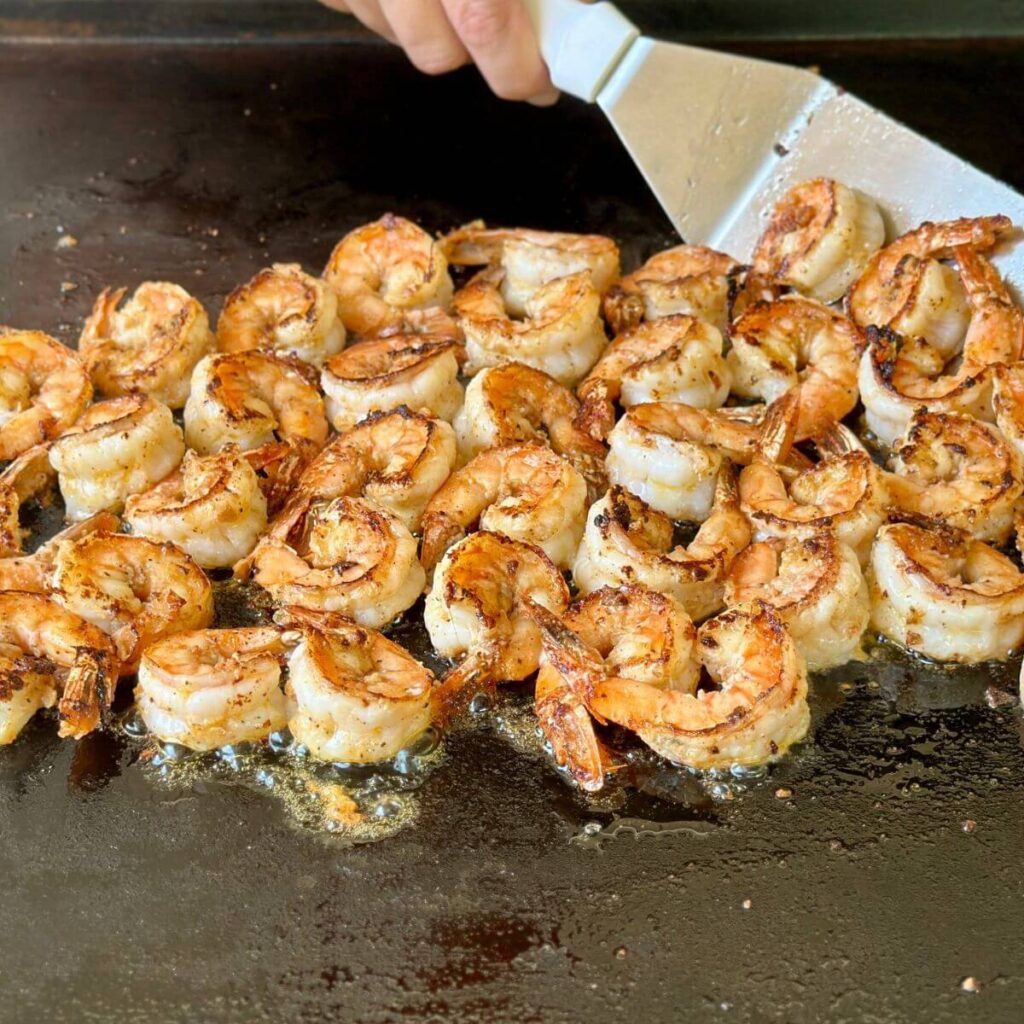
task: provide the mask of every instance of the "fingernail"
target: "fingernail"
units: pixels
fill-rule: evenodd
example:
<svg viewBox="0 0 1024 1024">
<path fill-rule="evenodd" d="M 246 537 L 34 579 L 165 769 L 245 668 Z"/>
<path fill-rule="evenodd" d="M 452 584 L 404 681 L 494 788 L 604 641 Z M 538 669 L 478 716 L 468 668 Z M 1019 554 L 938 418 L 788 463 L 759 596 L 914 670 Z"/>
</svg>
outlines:
<svg viewBox="0 0 1024 1024">
<path fill-rule="evenodd" d="M 540 93 L 535 96 L 528 98 L 526 102 L 537 107 L 549 107 L 554 105 L 560 97 L 559 90 L 552 88 L 551 90 Z"/>
</svg>

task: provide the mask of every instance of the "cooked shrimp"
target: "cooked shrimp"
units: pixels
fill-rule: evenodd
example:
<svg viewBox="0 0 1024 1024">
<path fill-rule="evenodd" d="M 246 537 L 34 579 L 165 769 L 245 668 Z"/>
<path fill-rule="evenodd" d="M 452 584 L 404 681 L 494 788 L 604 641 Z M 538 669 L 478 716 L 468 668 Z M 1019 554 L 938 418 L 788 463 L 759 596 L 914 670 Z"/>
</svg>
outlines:
<svg viewBox="0 0 1024 1024">
<path fill-rule="evenodd" d="M 446 676 L 438 691 L 439 706 L 449 713 L 479 690 L 493 687 L 500 680 L 523 680 L 537 669 L 541 646 L 540 632 L 529 612 L 528 600 L 560 616 L 569 605 L 569 591 L 561 575 L 541 549 L 488 531 L 477 531 L 448 550 L 438 567 L 424 606 L 424 621 L 434 648 L 441 657 L 462 659 Z"/>
<path fill-rule="evenodd" d="M 186 453 L 179 470 L 147 492 L 128 498 L 123 517 L 135 535 L 176 544 L 204 568 L 230 567 L 250 552 L 267 526 L 267 504 L 256 471 L 244 454 L 230 446 L 216 455 L 200 456 L 191 451 Z"/>
<path fill-rule="evenodd" d="M 663 401 L 680 402 L 699 409 L 715 409 L 722 405 L 730 393 L 731 375 L 722 352 L 722 337 L 717 328 L 691 316 L 671 315 L 630 328 L 613 341 L 576 391 L 584 407 L 579 420 L 595 438 L 604 439 L 615 425 L 615 401 L 627 408 L 641 403 Z"/>
<path fill-rule="evenodd" d="M 80 336 L 78 348 L 97 388 L 102 394 L 113 397 L 140 391 L 176 410 L 184 405 L 189 392 L 189 381 L 196 363 L 215 347 L 206 312 L 198 301 L 177 285 L 164 282 L 145 282 L 137 288 L 132 297 L 118 310 L 127 289 L 105 289 L 98 298 Z"/>
<path fill-rule="evenodd" d="M 320 760 L 344 763 L 373 763 L 392 759 L 428 728 L 435 714 L 432 673 L 380 632 L 357 625 L 338 615 L 314 613 L 298 608 L 285 608 L 274 618 L 296 630 L 301 638 L 289 656 L 288 691 L 295 705 L 288 725 L 294 738 Z"/>
<path fill-rule="evenodd" d="M 699 318 L 725 333 L 729 322 L 729 299 L 732 276 L 741 269 L 739 264 L 730 256 L 702 246 L 680 245 L 652 256 L 645 264 L 613 285 L 604 299 L 604 315 L 615 333 L 620 334 L 646 320 L 654 320 L 674 314 L 683 314 Z"/>
<path fill-rule="evenodd" d="M 885 240 L 885 227 L 878 205 L 866 195 L 829 178 L 816 178 L 799 184 L 790 189 L 774 207 L 767 225 L 755 249 L 753 263 L 755 271 L 772 276 L 823 302 L 831 302 L 841 298 Z"/>
<path fill-rule="evenodd" d="M 725 577 L 736 555 L 750 542 L 750 528 L 738 505 L 734 473 L 728 464 L 720 470 L 712 511 L 688 547 L 673 546 L 673 522 L 622 487 L 614 487 L 589 510 L 585 532 L 573 568 L 573 580 L 584 595 L 603 587 L 638 583 L 675 598 L 694 620 L 703 619 L 722 608 Z"/>
<path fill-rule="evenodd" d="M 467 372 L 472 375 L 484 368 L 511 361 L 518 361 L 546 372 L 563 384 L 572 386 L 591 369 L 607 342 L 600 316 L 600 296 L 585 271 L 554 279 L 531 293 L 526 301 L 522 318 L 516 320 L 506 306 L 500 289 L 504 273 L 500 268 L 489 268 L 480 272 L 454 296 L 453 308 L 466 339 Z"/>
<path fill-rule="evenodd" d="M 892 462 L 895 475 L 889 482 L 889 490 L 896 504 L 922 517 L 962 530 L 976 539 L 1001 544 L 1009 540 L 1024 496 L 1023 467 L 1019 455 L 995 428 L 966 415 L 935 413 L 920 409 L 915 413 L 905 436 L 897 441 Z"/>
<path fill-rule="evenodd" d="M 12 590 L 48 594 L 55 563 L 56 555 L 62 543 L 75 540 L 98 531 L 115 532 L 121 527 L 119 518 L 111 513 L 101 512 L 83 521 L 70 525 L 41 545 L 33 553 L 0 558 L 0 591 Z"/>
<path fill-rule="evenodd" d="M 207 356 L 196 367 L 184 413 L 185 435 L 188 446 L 202 454 L 209 454 L 235 443 L 245 451 L 274 441 L 307 442 L 320 448 L 325 442 L 329 431 L 319 390 L 304 376 L 300 365 L 280 356 L 256 350 Z"/>
<path fill-rule="evenodd" d="M 242 453 L 256 473 L 260 487 L 265 499 L 268 518 L 277 515 L 296 492 L 301 476 L 318 452 L 311 442 L 279 442 L 269 443 Z"/>
<path fill-rule="evenodd" d="M 516 444 L 483 452 L 453 474 L 428 503 L 423 518 L 422 562 L 428 571 L 435 566 L 447 549 L 474 526 L 539 546 L 560 570 L 571 567 L 583 531 L 587 505 L 586 482 L 570 463 L 547 448 L 531 444 Z"/>
<path fill-rule="evenodd" d="M 870 618 L 868 591 L 856 553 L 833 533 L 826 531 L 804 539 L 762 541 L 748 546 L 734 561 L 726 584 L 725 601 L 727 606 L 747 605 L 762 601 L 773 607 L 788 629 L 811 671 L 822 671 L 845 663 L 859 654 L 861 638 Z"/>
<path fill-rule="evenodd" d="M 731 333 L 732 347 L 728 356 L 734 393 L 748 399 L 760 399 L 770 403 L 792 389 L 799 394 L 799 409 L 795 440 L 802 440 L 819 434 L 852 411 L 858 400 L 858 362 L 867 339 L 853 322 L 823 305 L 807 299 L 787 297 L 772 303 L 754 305 L 734 322 Z"/>
<path fill-rule="evenodd" d="M 59 693 L 59 736 L 77 739 L 98 727 L 103 711 L 110 706 L 118 678 L 117 661 L 110 640 L 102 631 L 42 594 L 8 591 L 0 593 L 0 744 L 11 744 L 38 709 L 53 706 Z"/>
<path fill-rule="evenodd" d="M 529 298 L 541 287 L 558 278 L 583 272 L 589 273 L 591 285 L 603 295 L 619 275 L 619 251 L 612 239 L 599 235 L 585 235 L 524 229 L 487 229 L 483 221 L 475 221 L 453 232 L 442 239 L 449 261 L 460 266 L 499 266 L 505 272 L 501 284 L 501 293 L 506 307 L 513 317 L 526 314 Z"/>
<path fill-rule="evenodd" d="M 344 614 L 362 625 L 380 628 L 415 603 L 424 588 L 425 572 L 417 559 L 415 539 L 398 518 L 373 501 L 357 498 L 339 497 L 329 502 L 314 502 L 288 536 L 268 535 L 258 544 L 252 556 L 255 580 L 279 603 Z"/>
<path fill-rule="evenodd" d="M 261 741 L 287 724 L 290 709 L 282 686 L 283 666 L 289 651 L 282 638 L 282 630 L 272 626 L 246 628 L 197 630 L 166 637 L 147 647 L 140 662 L 135 697 L 138 710 L 149 731 L 160 740 L 203 751 L 235 744 Z"/>
<path fill-rule="evenodd" d="M 0 461 L 10 460 L 36 445 L 56 437 L 79 417 L 91 400 L 93 391 L 88 372 L 78 354 L 44 333 L 0 327 Z"/>
<path fill-rule="evenodd" d="M 992 401 L 996 426 L 1005 439 L 1009 442 L 1020 457 L 1024 460 L 1024 362 L 1017 362 L 1009 365 L 1000 365 L 993 368 L 993 386 Z"/>
<path fill-rule="evenodd" d="M 452 284 L 443 247 L 414 223 L 392 214 L 386 214 L 381 219 L 353 230 L 335 246 L 322 276 L 337 294 L 339 316 L 348 330 L 359 334 L 370 335 L 401 325 L 406 311 L 447 306 L 452 296 Z"/>
<path fill-rule="evenodd" d="M 27 531 L 21 527 L 20 518 L 21 506 L 34 498 L 46 501 L 56 482 L 56 474 L 51 465 L 48 446 L 40 445 L 24 452 L 8 465 L 0 475 L 0 559 L 20 554 Z"/>
<path fill-rule="evenodd" d="M 883 526 L 873 546 L 869 579 L 873 626 L 895 642 L 935 660 L 971 663 L 1005 658 L 1024 641 L 1024 576 L 1010 559 L 984 543 L 953 530 L 899 523 Z"/>
<path fill-rule="evenodd" d="M 182 458 L 185 448 L 182 432 L 175 422 L 170 409 L 150 396 L 129 395 L 104 401 L 91 406 L 68 432 L 52 444 L 49 453 L 50 462 L 58 474 L 60 489 L 65 501 L 67 518 L 72 521 L 82 520 L 99 511 L 119 512 L 130 495 L 143 492 L 175 470 Z"/>
<path fill-rule="evenodd" d="M 162 637 L 210 625 L 213 615 L 212 588 L 206 576 L 191 558 L 173 544 L 154 542 L 144 538 L 96 531 L 76 540 L 63 542 L 56 551 L 51 587 L 52 596 L 64 607 L 111 635 L 123 674 L 134 672 L 144 648 Z"/>
<path fill-rule="evenodd" d="M 230 353 L 258 349 L 295 356 L 305 362 L 318 367 L 345 347 L 346 330 L 337 314 L 337 298 L 333 290 L 321 280 L 303 272 L 299 264 L 275 264 L 260 271 L 248 282 L 235 289 L 226 299 L 217 324 L 217 345 L 220 351 Z"/>
</svg>

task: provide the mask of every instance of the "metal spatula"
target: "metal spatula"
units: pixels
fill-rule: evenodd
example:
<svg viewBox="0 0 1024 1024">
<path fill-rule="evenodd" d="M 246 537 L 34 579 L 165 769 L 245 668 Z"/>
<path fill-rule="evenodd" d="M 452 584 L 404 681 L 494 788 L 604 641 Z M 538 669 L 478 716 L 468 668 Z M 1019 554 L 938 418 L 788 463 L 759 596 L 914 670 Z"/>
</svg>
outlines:
<svg viewBox="0 0 1024 1024">
<path fill-rule="evenodd" d="M 872 196 L 889 216 L 891 236 L 926 221 L 1004 212 L 1018 225 L 1024 224 L 1024 197 L 810 71 L 646 38 L 610 3 L 585 4 L 574 0 L 527 0 L 555 86 L 602 107 L 681 236 L 688 242 L 705 244 L 747 259 L 761 231 L 763 217 L 786 189 L 803 180 L 820 176 L 833 177 Z M 1005 277 L 1024 290 L 1024 245 L 1009 244 L 995 258 Z"/>
</svg>

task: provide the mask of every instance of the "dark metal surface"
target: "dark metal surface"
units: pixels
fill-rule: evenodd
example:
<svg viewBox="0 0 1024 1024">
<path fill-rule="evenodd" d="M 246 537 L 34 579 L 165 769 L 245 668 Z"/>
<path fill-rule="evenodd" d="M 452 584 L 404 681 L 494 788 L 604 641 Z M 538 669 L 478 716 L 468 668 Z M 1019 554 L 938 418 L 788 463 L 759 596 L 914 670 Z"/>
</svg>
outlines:
<svg viewBox="0 0 1024 1024">
<path fill-rule="evenodd" d="M 815 683 L 813 738 L 762 780 L 714 802 L 678 771 L 648 772 L 643 792 L 615 811 L 588 808 L 543 761 L 515 751 L 488 727 L 455 736 L 420 792 L 418 821 L 382 844 L 349 848 L 297 828 L 278 803 L 224 773 L 178 785 L 156 784 L 128 741 L 106 734 L 63 744 L 44 720 L 0 756 L 0 1018 L 15 1021 L 582 1021 L 1019 1021 L 1024 990 L 1024 758 L 1019 707 L 1011 700 L 1015 667 L 949 673 L 893 656 L 874 666 L 852 666 Z M 662 217 L 598 116 L 567 102 L 545 113 L 491 101 L 468 74 L 437 83 L 414 78 L 399 59 L 372 47 L 42 48 L 0 47 L 0 320 L 73 337 L 98 287 L 162 277 L 181 282 L 210 304 L 272 257 L 318 267 L 341 232 L 390 208 L 440 230 L 468 217 L 606 232 L 623 241 L 627 264 L 668 241 Z M 823 64 L 823 71 L 1020 186 L 1024 141 L 1014 105 L 1024 53 L 787 48 L 786 57 Z M 979 994 L 960 989 L 966 975 L 979 979 Z"/>
</svg>

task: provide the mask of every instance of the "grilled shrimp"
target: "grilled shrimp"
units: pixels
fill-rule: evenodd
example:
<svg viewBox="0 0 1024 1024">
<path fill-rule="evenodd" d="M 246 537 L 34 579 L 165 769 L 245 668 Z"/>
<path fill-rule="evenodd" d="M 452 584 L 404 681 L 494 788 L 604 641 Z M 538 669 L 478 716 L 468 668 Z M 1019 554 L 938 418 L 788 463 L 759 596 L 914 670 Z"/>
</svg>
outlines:
<svg viewBox="0 0 1024 1024">
<path fill-rule="evenodd" d="M 13 590 L 48 594 L 57 553 L 62 543 L 77 540 L 97 531 L 116 532 L 121 524 L 117 516 L 106 512 L 102 512 L 66 527 L 37 548 L 33 553 L 0 558 L 0 591 Z"/>
<path fill-rule="evenodd" d="M 185 448 L 182 432 L 168 407 L 150 396 L 133 394 L 100 402 L 88 408 L 72 428 L 52 444 L 48 457 L 57 474 L 69 521 L 78 521 L 100 511 L 121 511 L 128 496 L 143 492 L 175 470 L 182 458 Z"/>
<path fill-rule="evenodd" d="M 732 374 L 732 390 L 741 397 L 773 402 L 791 389 L 799 394 L 799 409 L 795 435 L 798 441 L 821 434 L 832 422 L 840 420 L 853 410 L 858 400 L 858 362 L 866 340 L 859 328 L 849 319 L 814 301 L 787 297 L 772 303 L 754 305 L 734 322 L 731 333 L 732 347 L 727 358 Z"/>
<path fill-rule="evenodd" d="M 26 451 L 16 458 L 0 474 L 0 558 L 7 558 L 20 554 L 27 531 L 20 524 L 21 506 L 34 498 L 46 501 L 56 481 L 56 474 L 50 463 L 48 447 L 40 445 Z"/>
<path fill-rule="evenodd" d="M 842 296 L 885 242 L 885 227 L 879 207 L 867 196 L 832 179 L 817 178 L 794 185 L 773 208 L 767 226 L 755 248 L 753 264 L 755 270 L 774 277 L 823 302 L 833 302 Z"/>
<path fill-rule="evenodd" d="M 36 445 L 52 439 L 74 423 L 92 399 L 93 390 L 88 371 L 77 354 L 48 335 L 37 331 L 22 331 L 0 326 L 0 461 L 11 460 Z"/>
<path fill-rule="evenodd" d="M 328 428 L 322 399 L 316 387 L 308 381 L 297 363 L 273 354 L 256 350 L 207 356 L 196 367 L 184 413 L 185 437 L 189 446 L 201 454 L 216 452 L 233 443 L 245 451 L 278 440 L 321 447 L 326 441 Z"/>
<path fill-rule="evenodd" d="M 613 341 L 577 389 L 583 408 L 579 420 L 593 437 L 606 438 L 615 423 L 615 401 L 626 407 L 648 402 L 668 401 L 683 403 L 699 409 L 715 409 L 722 405 L 730 393 L 731 375 L 722 352 L 722 337 L 717 328 L 691 316 L 671 315 L 630 328 Z"/>
<path fill-rule="evenodd" d="M 833 533 L 826 531 L 804 539 L 763 541 L 752 544 L 739 554 L 731 568 L 725 589 L 725 604 L 730 607 L 764 602 L 772 607 L 786 626 L 811 671 L 821 671 L 843 664 L 859 654 L 861 638 L 870 618 L 868 591 L 856 553 Z"/>
<path fill-rule="evenodd" d="M 145 282 L 138 287 L 131 298 L 118 310 L 127 289 L 105 289 L 98 298 L 80 336 L 78 349 L 99 392 L 111 398 L 141 391 L 175 410 L 184 405 L 189 392 L 189 381 L 196 363 L 215 347 L 207 316 L 201 304 L 178 285 L 162 282 Z"/>
<path fill-rule="evenodd" d="M 286 726 L 290 711 L 282 685 L 282 668 L 289 652 L 278 627 L 263 626 L 247 628 L 194 630 L 166 637 L 147 647 L 140 662 L 135 697 L 138 710 L 149 731 L 159 739 L 202 751 L 235 744 L 260 741 Z"/>
<path fill-rule="evenodd" d="M 217 324 L 216 340 L 219 351 L 231 353 L 257 349 L 293 356 L 318 367 L 345 347 L 346 330 L 337 314 L 337 298 L 333 290 L 321 280 L 303 272 L 299 264 L 275 264 L 258 272 L 251 280 L 235 289 L 226 299 Z"/>
<path fill-rule="evenodd" d="M 474 526 L 539 546 L 559 569 L 570 568 L 583 532 L 587 506 L 586 480 L 563 458 L 543 446 L 519 444 L 484 451 L 452 475 L 428 503 L 423 518 L 422 563 L 429 572 L 447 549 Z"/>
<path fill-rule="evenodd" d="M 285 608 L 275 617 L 302 637 L 289 655 L 288 691 L 294 705 L 289 724 L 293 737 L 320 760 L 344 763 L 372 763 L 392 759 L 428 728 L 435 714 L 432 673 L 400 647 L 375 630 L 362 627 L 338 615 L 311 612 L 300 608 Z"/>
<path fill-rule="evenodd" d="M 537 669 L 541 646 L 540 632 L 529 612 L 528 602 L 539 604 L 559 616 L 569 605 L 569 591 L 561 575 L 540 548 L 487 531 L 478 531 L 449 549 L 437 568 L 424 606 L 424 621 L 434 648 L 441 657 L 462 659 L 445 677 L 438 691 L 439 706 L 447 713 L 473 696 L 476 691 L 493 687 L 500 680 L 523 680 Z"/>
<path fill-rule="evenodd" d="M 511 361 L 518 361 L 542 370 L 567 386 L 574 385 L 591 369 L 607 342 L 600 316 L 600 296 L 585 271 L 554 279 L 528 294 L 521 319 L 515 319 L 505 304 L 501 290 L 504 273 L 500 268 L 489 268 L 478 273 L 454 296 L 453 309 L 465 335 L 467 355 L 467 372 L 472 375 L 484 368 Z"/>
<path fill-rule="evenodd" d="M 573 579 L 584 595 L 603 587 L 638 583 L 675 598 L 694 620 L 703 619 L 721 609 L 726 575 L 735 557 L 750 541 L 750 528 L 739 508 L 733 470 L 726 464 L 719 473 L 712 511 L 688 547 L 674 546 L 672 521 L 623 488 L 614 486 L 590 509 L 582 541 L 573 568 Z"/>
<path fill-rule="evenodd" d="M 992 400 L 995 422 L 999 431 L 1012 446 L 1019 456 L 1024 460 L 1024 362 L 1017 362 L 1009 365 L 995 366 L 993 372 L 993 389 Z"/>
<path fill-rule="evenodd" d="M 417 558 L 415 539 L 399 519 L 375 502 L 359 498 L 339 497 L 327 502 L 314 502 L 286 536 L 268 535 L 258 544 L 251 558 L 256 582 L 270 593 L 275 602 L 343 614 L 364 626 L 379 627 L 388 623 L 415 602 L 424 589 L 425 573 Z"/>
<path fill-rule="evenodd" d="M 400 327 L 407 311 L 447 306 L 452 296 L 452 284 L 443 247 L 421 228 L 406 219 L 387 213 L 380 220 L 355 228 L 335 246 L 322 275 L 337 294 L 338 313 L 347 330 L 363 335 L 374 335 L 388 328 Z"/>
<path fill-rule="evenodd" d="M 212 586 L 203 572 L 187 554 L 170 543 L 157 543 L 141 537 L 95 531 L 83 537 L 61 543 L 56 552 L 50 588 L 52 595 L 61 605 L 111 636 L 124 675 L 135 671 L 142 653 L 149 645 L 165 636 L 210 625 L 213 617 Z"/>
<path fill-rule="evenodd" d="M 1024 641 L 1024 576 L 1009 558 L 982 542 L 950 529 L 896 523 L 882 527 L 873 546 L 868 580 L 872 606 L 872 625 L 887 637 L 912 650 L 936 660 L 969 663 L 1005 658 Z"/>
<path fill-rule="evenodd" d="M 443 243 L 450 263 L 463 266 L 497 266 L 504 272 L 500 288 L 505 307 L 513 317 L 527 314 L 530 297 L 539 289 L 555 279 L 587 271 L 591 283 L 598 293 L 604 294 L 619 275 L 619 252 L 615 242 L 604 236 L 540 231 L 528 229 L 488 229 L 482 221 L 475 221 L 444 237 Z"/>
<path fill-rule="evenodd" d="M 179 470 L 147 492 L 128 498 L 123 517 L 135 535 L 176 544 L 204 568 L 219 568 L 232 566 L 252 550 L 267 524 L 267 503 L 256 471 L 244 454 L 231 446 L 216 454 L 203 456 L 187 451 Z"/>
<path fill-rule="evenodd" d="M 117 662 L 110 639 L 102 631 L 42 594 L 8 591 L 0 593 L 0 744 L 11 744 L 38 709 L 53 706 L 59 694 L 59 736 L 77 739 L 98 727 L 102 713 L 111 703 L 118 676 Z"/>
</svg>

